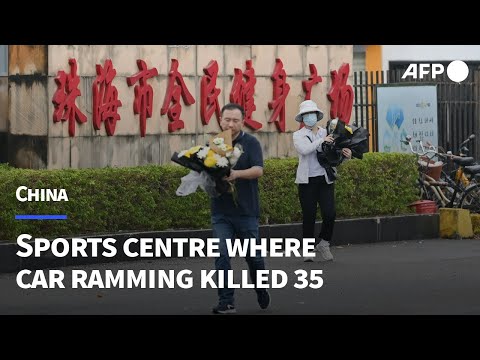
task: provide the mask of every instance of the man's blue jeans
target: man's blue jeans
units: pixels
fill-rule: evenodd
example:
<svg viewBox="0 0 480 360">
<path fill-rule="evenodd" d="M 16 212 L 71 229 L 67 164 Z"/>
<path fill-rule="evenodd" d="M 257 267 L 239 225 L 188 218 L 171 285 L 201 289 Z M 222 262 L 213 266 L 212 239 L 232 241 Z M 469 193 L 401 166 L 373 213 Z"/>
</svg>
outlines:
<svg viewBox="0 0 480 360">
<path fill-rule="evenodd" d="M 212 220 L 213 238 L 219 238 L 219 250 L 220 256 L 215 259 L 215 266 L 216 270 L 224 270 L 224 282 L 225 288 L 218 288 L 219 304 L 229 304 L 234 305 L 234 289 L 226 288 L 227 284 L 227 270 L 231 270 L 231 264 L 226 245 L 226 239 L 248 239 L 253 238 L 257 239 L 257 244 L 260 244 L 258 224 L 258 217 L 252 216 L 241 216 L 213 215 Z M 264 259 L 260 255 L 260 251 L 257 251 L 255 257 L 250 257 L 250 252 L 248 249 L 246 259 L 250 274 L 250 278 L 253 284 L 256 284 L 256 271 L 265 269 Z M 263 288 L 255 291 L 264 291 Z"/>
</svg>

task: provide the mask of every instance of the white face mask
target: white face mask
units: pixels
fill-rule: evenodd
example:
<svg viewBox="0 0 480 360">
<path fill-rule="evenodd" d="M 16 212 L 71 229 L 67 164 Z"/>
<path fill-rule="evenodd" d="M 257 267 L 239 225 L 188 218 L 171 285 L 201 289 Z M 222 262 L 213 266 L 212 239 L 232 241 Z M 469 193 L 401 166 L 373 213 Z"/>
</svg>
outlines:
<svg viewBox="0 0 480 360">
<path fill-rule="evenodd" d="M 306 126 L 313 127 L 317 122 L 317 113 L 311 113 L 303 115 L 303 121 Z"/>
</svg>

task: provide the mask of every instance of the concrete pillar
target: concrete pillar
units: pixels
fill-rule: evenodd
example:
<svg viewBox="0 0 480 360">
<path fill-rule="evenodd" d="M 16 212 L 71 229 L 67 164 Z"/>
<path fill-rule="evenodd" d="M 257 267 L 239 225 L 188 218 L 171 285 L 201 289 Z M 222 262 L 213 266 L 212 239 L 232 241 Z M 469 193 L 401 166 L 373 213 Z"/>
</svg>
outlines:
<svg viewBox="0 0 480 360">
<path fill-rule="evenodd" d="M 9 50 L 9 63 L 8 80 L 9 84 L 8 97 L 8 116 L 9 120 L 8 143 L 8 162 L 13 166 L 24 168 L 42 169 L 47 167 L 48 126 L 47 71 L 48 47 L 43 45 L 10 45 Z"/>
</svg>

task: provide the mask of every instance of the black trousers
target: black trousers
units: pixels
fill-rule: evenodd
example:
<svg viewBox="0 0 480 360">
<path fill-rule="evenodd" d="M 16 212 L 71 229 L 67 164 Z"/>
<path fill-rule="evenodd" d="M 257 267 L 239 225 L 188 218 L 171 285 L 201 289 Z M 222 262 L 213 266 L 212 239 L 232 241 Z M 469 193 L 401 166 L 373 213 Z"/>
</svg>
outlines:
<svg viewBox="0 0 480 360">
<path fill-rule="evenodd" d="M 299 184 L 299 195 L 303 217 L 303 238 L 314 238 L 315 223 L 317 210 L 317 203 L 320 207 L 322 222 L 321 230 L 315 243 L 319 243 L 321 238 L 331 243 L 336 216 L 334 183 L 327 184 L 324 176 L 319 176 L 317 177 L 309 177 L 309 184 Z"/>
</svg>

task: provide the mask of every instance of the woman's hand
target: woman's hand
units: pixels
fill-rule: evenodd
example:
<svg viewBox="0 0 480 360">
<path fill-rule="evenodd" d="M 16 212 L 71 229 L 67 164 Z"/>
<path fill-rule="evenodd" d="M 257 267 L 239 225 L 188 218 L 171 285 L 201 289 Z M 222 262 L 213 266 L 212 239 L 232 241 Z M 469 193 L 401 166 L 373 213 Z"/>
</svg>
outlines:
<svg viewBox="0 0 480 360">
<path fill-rule="evenodd" d="M 328 143 L 332 143 L 334 140 L 333 135 L 329 135 L 325 137 L 324 140 L 324 141 Z"/>
<path fill-rule="evenodd" d="M 347 159 L 351 159 L 352 153 L 352 151 L 348 148 L 343 148 L 342 151 L 343 157 L 344 155 Z"/>
</svg>

